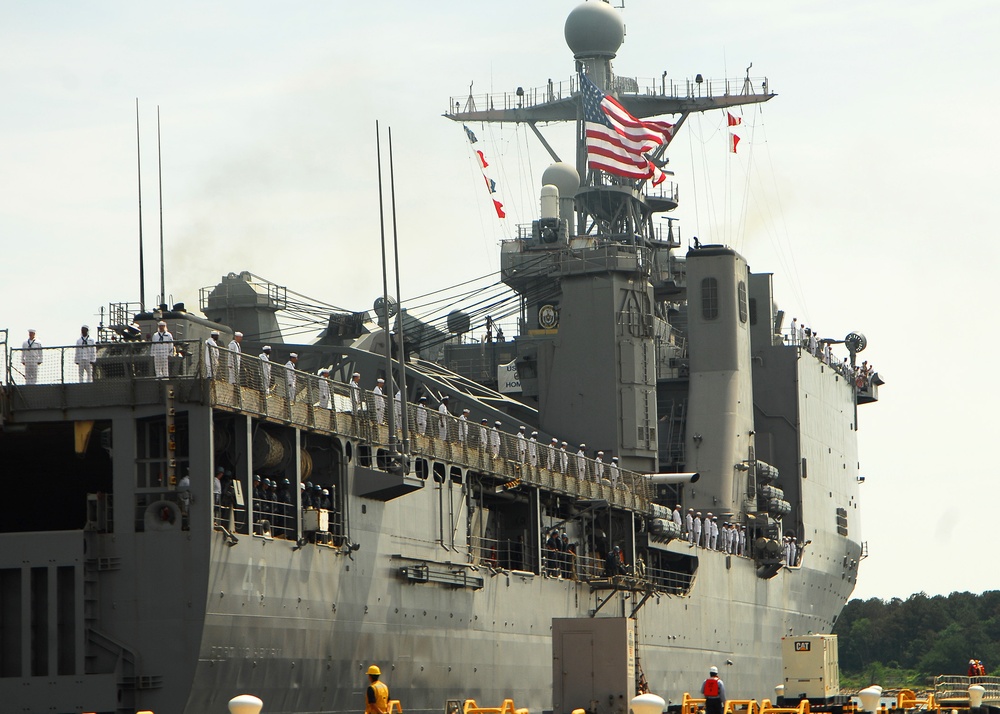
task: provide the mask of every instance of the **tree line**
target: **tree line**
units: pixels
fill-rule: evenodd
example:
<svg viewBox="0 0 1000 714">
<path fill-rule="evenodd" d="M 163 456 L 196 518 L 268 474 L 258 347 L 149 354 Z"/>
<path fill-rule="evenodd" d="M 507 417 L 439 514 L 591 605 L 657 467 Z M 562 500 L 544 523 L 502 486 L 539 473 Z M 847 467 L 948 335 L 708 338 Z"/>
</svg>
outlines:
<svg viewBox="0 0 1000 714">
<path fill-rule="evenodd" d="M 907 673 L 905 685 L 923 684 L 937 674 L 967 674 L 969 659 L 982 660 L 988 674 L 1000 674 L 1000 591 L 988 591 L 979 595 L 966 592 L 956 592 L 949 595 L 928 597 L 925 593 L 917 593 L 907 598 L 852 600 L 846 605 L 833 630 L 838 636 L 840 670 L 845 679 L 873 680 L 892 676 L 886 673 Z"/>
</svg>

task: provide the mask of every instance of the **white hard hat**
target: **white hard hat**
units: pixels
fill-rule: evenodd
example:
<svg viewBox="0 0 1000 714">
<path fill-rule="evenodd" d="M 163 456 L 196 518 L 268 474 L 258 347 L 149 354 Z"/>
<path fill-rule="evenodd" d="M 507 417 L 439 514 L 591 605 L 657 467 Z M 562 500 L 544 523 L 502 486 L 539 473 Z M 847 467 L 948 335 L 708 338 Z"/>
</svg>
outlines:
<svg viewBox="0 0 1000 714">
<path fill-rule="evenodd" d="M 710 675 L 711 674 L 718 674 L 718 668 L 715 666 L 711 666 L 709 670 Z"/>
</svg>

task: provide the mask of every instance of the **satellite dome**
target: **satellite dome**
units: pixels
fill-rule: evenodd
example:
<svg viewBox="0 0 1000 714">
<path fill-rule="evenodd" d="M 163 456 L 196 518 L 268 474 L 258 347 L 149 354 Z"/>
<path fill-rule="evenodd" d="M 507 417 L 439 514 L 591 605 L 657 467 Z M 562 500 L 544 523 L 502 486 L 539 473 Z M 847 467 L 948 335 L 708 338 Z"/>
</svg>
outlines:
<svg viewBox="0 0 1000 714">
<path fill-rule="evenodd" d="M 557 187 L 560 198 L 572 198 L 579 189 L 581 184 L 579 174 L 575 168 L 570 164 L 563 162 L 558 162 L 552 164 L 543 171 L 541 182 L 543 186 L 548 185 L 553 185 Z"/>
<path fill-rule="evenodd" d="M 588 57 L 614 57 L 624 40 L 624 25 L 619 14 L 607 3 L 600 0 L 582 3 L 572 10 L 566 20 L 564 33 L 567 44 L 577 58 Z"/>
</svg>

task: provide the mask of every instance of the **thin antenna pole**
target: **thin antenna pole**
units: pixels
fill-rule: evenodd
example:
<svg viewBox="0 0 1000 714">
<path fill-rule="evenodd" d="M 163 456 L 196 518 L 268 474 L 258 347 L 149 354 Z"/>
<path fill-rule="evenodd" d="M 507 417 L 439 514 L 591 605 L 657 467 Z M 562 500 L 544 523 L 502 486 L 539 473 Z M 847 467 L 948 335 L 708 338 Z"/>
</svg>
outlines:
<svg viewBox="0 0 1000 714">
<path fill-rule="evenodd" d="M 395 286 L 397 298 L 397 351 L 399 368 L 402 426 L 402 451 L 404 455 L 409 453 L 409 441 L 407 411 L 404 341 L 404 337 L 400 282 L 398 241 L 394 181 L 394 172 L 391 127 L 388 127 L 389 168 L 390 178 L 390 192 L 394 253 Z"/>
<path fill-rule="evenodd" d="M 137 147 L 137 174 L 138 196 L 139 218 L 139 265 L 140 299 L 140 312 L 145 312 L 144 268 L 142 220 L 141 197 L 141 157 L 139 133 L 139 111 L 138 98 L 136 98 L 136 125 Z"/>
<path fill-rule="evenodd" d="M 158 161 L 159 195 L 160 231 L 160 300 L 161 304 L 167 303 L 165 288 L 164 244 L 163 217 L 162 180 L 162 165 L 160 143 L 160 113 L 159 106 L 157 106 L 157 139 Z"/>
<path fill-rule="evenodd" d="M 391 345 L 389 315 L 389 302 L 387 276 L 387 268 L 382 177 L 379 129 L 378 121 L 376 119 L 376 143 L 378 174 L 379 213 L 380 223 L 383 292 L 383 313 L 385 336 L 385 353 L 386 387 L 391 398 L 395 398 L 392 391 L 393 382 L 391 352 Z M 396 451 L 394 407 L 394 402 L 390 402 L 383 393 L 383 404 L 388 404 L 389 449 L 391 454 Z"/>
</svg>

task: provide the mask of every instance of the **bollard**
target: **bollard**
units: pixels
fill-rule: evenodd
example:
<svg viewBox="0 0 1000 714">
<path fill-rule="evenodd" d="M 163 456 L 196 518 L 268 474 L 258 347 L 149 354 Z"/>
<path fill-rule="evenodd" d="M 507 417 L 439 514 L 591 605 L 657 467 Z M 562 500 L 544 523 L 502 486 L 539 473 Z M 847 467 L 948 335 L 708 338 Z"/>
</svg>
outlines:
<svg viewBox="0 0 1000 714">
<path fill-rule="evenodd" d="M 970 708 L 974 709 L 980 707 L 985 694 L 985 688 L 977 684 L 969 687 L 968 691 L 969 693 L 969 700 Z"/>
<path fill-rule="evenodd" d="M 883 689 L 875 684 L 858 692 L 858 697 L 860 701 L 863 711 L 873 714 L 878 708 L 880 698 Z"/>
<path fill-rule="evenodd" d="M 263 701 L 254 695 L 238 695 L 229 701 L 228 707 L 231 714 L 260 714 L 263 706 Z"/>
<path fill-rule="evenodd" d="M 783 684 L 779 684 L 774 687 L 775 697 L 775 701 L 778 706 L 783 706 L 783 702 L 785 690 L 785 686 Z"/>
<path fill-rule="evenodd" d="M 666 706 L 665 700 L 657 695 L 648 693 L 634 697 L 630 702 L 630 714 L 662 714 Z"/>
</svg>

